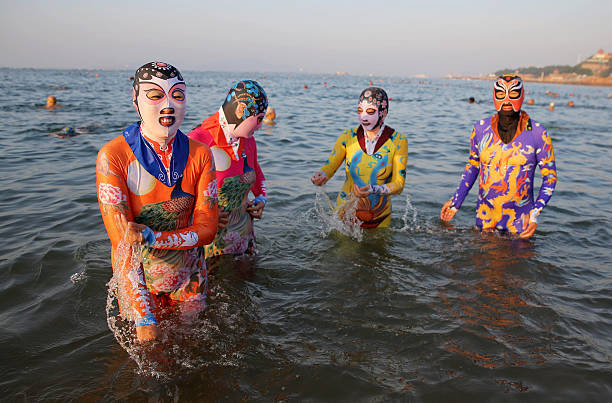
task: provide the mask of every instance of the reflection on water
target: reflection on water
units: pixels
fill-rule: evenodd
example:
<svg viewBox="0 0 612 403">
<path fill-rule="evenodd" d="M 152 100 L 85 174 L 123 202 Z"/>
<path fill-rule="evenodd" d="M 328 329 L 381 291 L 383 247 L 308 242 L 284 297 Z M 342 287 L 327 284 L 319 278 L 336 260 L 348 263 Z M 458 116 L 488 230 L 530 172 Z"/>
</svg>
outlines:
<svg viewBox="0 0 612 403">
<path fill-rule="evenodd" d="M 479 250 L 472 251 L 469 256 L 471 263 L 461 268 L 451 264 L 453 286 L 447 290 L 440 290 L 439 294 L 444 310 L 460 327 L 457 331 L 460 337 L 449 339 L 444 346 L 448 351 L 465 356 L 475 364 L 486 368 L 530 366 L 546 362 L 551 353 L 551 324 L 549 319 L 539 318 L 537 313 L 548 310 L 528 291 L 534 279 L 526 279 L 524 268 L 535 255 L 534 247 L 529 241 L 505 239 L 494 233 L 481 233 L 479 241 Z"/>
</svg>

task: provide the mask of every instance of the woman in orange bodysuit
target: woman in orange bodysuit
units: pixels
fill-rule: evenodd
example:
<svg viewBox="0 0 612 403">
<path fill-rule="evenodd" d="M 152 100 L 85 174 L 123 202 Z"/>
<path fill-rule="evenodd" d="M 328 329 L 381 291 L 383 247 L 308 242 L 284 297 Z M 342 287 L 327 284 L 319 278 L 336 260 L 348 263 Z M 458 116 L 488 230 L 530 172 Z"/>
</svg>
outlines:
<svg viewBox="0 0 612 403">
<path fill-rule="evenodd" d="M 138 340 L 147 340 L 158 337 L 158 318 L 161 307 L 180 303 L 179 307 L 202 308 L 206 297 L 206 268 L 204 258 L 196 249 L 211 242 L 217 230 L 217 191 L 214 164 L 210 150 L 206 145 L 191 140 L 178 129 L 183 120 L 186 107 L 185 83 L 179 71 L 170 65 L 158 61 L 144 65 L 136 71 L 133 87 L 133 103 L 142 120 L 127 128 L 121 135 L 104 145 L 97 155 L 97 195 L 104 223 L 112 245 L 111 258 L 115 275 L 119 277 L 119 286 L 127 297 L 120 307 L 122 316 L 135 322 Z M 142 263 L 133 271 L 118 249 L 122 241 L 131 244 L 141 244 Z"/>
</svg>

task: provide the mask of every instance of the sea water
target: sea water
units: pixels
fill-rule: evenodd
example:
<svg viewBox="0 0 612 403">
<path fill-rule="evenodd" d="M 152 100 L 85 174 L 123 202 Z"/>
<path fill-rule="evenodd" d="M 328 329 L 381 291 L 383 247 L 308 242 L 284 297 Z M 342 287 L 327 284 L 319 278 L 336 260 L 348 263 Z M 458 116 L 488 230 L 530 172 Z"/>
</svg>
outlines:
<svg viewBox="0 0 612 403">
<path fill-rule="evenodd" d="M 612 394 L 612 319 L 610 230 L 612 181 L 610 176 L 612 109 L 609 88 L 525 84 L 535 102 L 524 109 L 547 129 L 554 142 L 559 181 L 554 195 L 540 217 L 535 237 L 527 241 L 474 231 L 475 187 L 450 225 L 439 222 L 440 208 L 456 188 L 469 151 L 469 133 L 473 124 L 493 113 L 489 83 L 388 77 L 253 73 L 182 72 L 187 81 L 188 110 L 182 129 L 187 132 L 217 110 L 230 86 L 239 79 L 255 78 L 266 90 L 278 116 L 275 127 L 266 126 L 256 134 L 259 162 L 265 174 L 269 192 L 263 219 L 255 223 L 259 253 L 256 257 L 226 258 L 220 270 L 209 276 L 210 293 L 205 311 L 190 323 L 174 317 L 163 338 L 144 349 L 118 341 L 113 325 L 123 329 L 127 341 L 134 335 L 129 323 L 107 323 L 106 303 L 111 277 L 110 246 L 96 201 L 95 164 L 97 151 L 138 118 L 131 104 L 131 71 L 41 70 L 0 70 L 0 87 L 5 95 L 0 143 L 1 204 L 0 337 L 2 396 L 10 400 L 122 400 L 269 401 L 273 400 L 440 401 L 607 401 Z M 309 177 L 323 165 L 342 130 L 357 126 L 356 99 L 370 81 L 386 89 L 391 99 L 387 124 L 408 136 L 409 156 L 404 194 L 392 196 L 393 216 L 388 229 L 360 230 L 334 218 L 332 207 L 344 179 L 342 169 L 322 188 L 313 187 Z M 42 108 L 48 95 L 55 95 L 62 107 L 51 111 Z M 556 111 L 548 111 L 547 89 L 559 94 Z M 75 128 L 76 136 L 63 138 L 53 135 L 66 126 Z M 576 107 L 564 106 L 571 97 Z M 467 104 L 471 95 L 480 103 Z M 117 316 L 116 305 L 107 317 Z"/>
</svg>

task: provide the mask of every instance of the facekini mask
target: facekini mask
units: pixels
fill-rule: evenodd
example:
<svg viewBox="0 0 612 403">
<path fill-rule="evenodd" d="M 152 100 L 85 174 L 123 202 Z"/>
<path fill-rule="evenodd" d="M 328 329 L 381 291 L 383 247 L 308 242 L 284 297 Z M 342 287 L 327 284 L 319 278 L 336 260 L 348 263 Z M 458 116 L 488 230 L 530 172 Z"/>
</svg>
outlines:
<svg viewBox="0 0 612 403">
<path fill-rule="evenodd" d="M 498 78 L 494 83 L 493 98 L 495 107 L 497 111 L 501 111 L 503 104 L 508 103 L 512 105 L 514 112 L 518 112 L 521 108 L 524 98 L 523 80 L 519 76 L 512 74 L 506 74 L 498 77 Z"/>
<path fill-rule="evenodd" d="M 144 134 L 153 139 L 166 139 L 174 136 L 182 123 L 186 109 L 186 87 L 182 76 L 178 70 L 171 65 L 160 62 L 152 62 L 144 65 L 137 70 L 135 74 L 133 88 L 133 103 L 141 118 L 141 128 Z"/>
<path fill-rule="evenodd" d="M 364 130 L 371 131 L 381 127 L 388 112 L 388 97 L 386 93 L 383 89 L 376 87 L 371 87 L 364 90 L 359 97 L 358 112 L 360 122 Z"/>
<path fill-rule="evenodd" d="M 250 80 L 244 80 L 238 82 L 230 89 L 222 107 L 224 113 L 230 128 L 232 136 L 246 138 L 251 137 L 256 130 L 260 128 L 268 106 L 268 102 L 266 94 L 262 87 L 256 81 Z"/>
</svg>

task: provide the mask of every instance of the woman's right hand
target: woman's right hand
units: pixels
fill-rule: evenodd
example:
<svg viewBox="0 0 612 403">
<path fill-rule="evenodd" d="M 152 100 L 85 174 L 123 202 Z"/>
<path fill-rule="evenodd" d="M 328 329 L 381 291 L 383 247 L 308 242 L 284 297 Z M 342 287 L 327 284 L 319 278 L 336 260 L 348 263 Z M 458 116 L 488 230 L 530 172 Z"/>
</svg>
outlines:
<svg viewBox="0 0 612 403">
<path fill-rule="evenodd" d="M 218 229 L 221 229 L 226 227 L 229 221 L 229 212 L 225 211 L 223 208 L 219 207 L 218 218 Z"/>
<path fill-rule="evenodd" d="M 328 180 L 328 179 L 327 175 L 323 172 L 322 171 L 318 171 L 312 176 L 311 180 L 313 184 L 317 186 L 321 186 L 325 184 Z"/>
<path fill-rule="evenodd" d="M 116 214 L 115 217 L 115 223 L 118 228 L 120 232 L 124 234 L 123 239 L 130 244 L 139 243 L 144 243 L 144 238 L 142 232 L 146 228 L 146 225 L 136 223 L 131 221 L 128 223 L 127 218 L 124 214 Z"/>
<path fill-rule="evenodd" d="M 143 342 L 157 339 L 159 337 L 160 333 L 159 329 L 157 325 L 146 325 L 144 326 L 140 326 L 136 327 L 137 338 L 139 342 Z"/>
<path fill-rule="evenodd" d="M 452 206 L 452 202 L 453 201 L 449 200 L 443 206 L 441 210 L 440 217 L 442 221 L 447 222 L 451 221 L 457 212 L 458 210 L 454 207 Z"/>
</svg>

